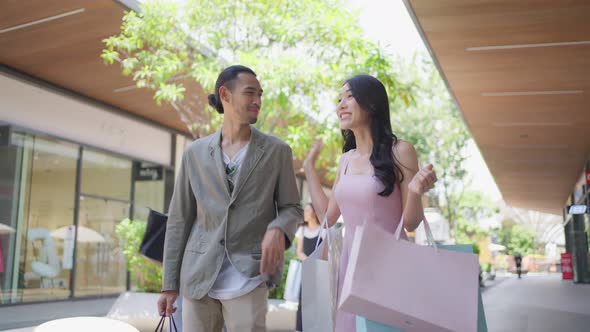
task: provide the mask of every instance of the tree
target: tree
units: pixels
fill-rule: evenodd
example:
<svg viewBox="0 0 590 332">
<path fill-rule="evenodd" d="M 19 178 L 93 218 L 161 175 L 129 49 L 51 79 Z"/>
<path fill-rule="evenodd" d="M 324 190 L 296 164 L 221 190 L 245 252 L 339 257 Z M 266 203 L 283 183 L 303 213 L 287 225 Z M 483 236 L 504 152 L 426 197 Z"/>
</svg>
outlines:
<svg viewBox="0 0 590 332">
<path fill-rule="evenodd" d="M 479 249 L 478 242 L 484 239 L 488 236 L 488 232 L 482 229 L 477 223 L 467 221 L 462 219 L 457 221 L 457 226 L 456 243 L 467 244 L 471 243 L 474 247 L 474 253 L 479 254 Z"/>
<path fill-rule="evenodd" d="M 262 109 L 257 126 L 262 130 L 283 138 L 292 148 L 295 156 L 301 158 L 307 153 L 313 139 L 321 136 L 326 146 L 318 162 L 333 178 L 342 146 L 342 138 L 333 112 L 337 92 L 345 78 L 356 73 L 367 73 L 375 76 L 383 82 L 390 97 L 393 127 L 398 136 L 414 144 L 422 162 L 434 162 L 440 179 L 431 200 L 432 205 L 439 207 L 454 230 L 461 213 L 458 207 L 468 180 L 463 164 L 466 158 L 465 148 L 470 137 L 452 99 L 430 58 L 425 55 L 417 55 L 411 62 L 397 61 L 377 44 L 365 38 L 359 25 L 357 13 L 344 9 L 343 0 L 312 0 L 290 1 L 254 0 L 250 1 L 188 0 L 182 2 L 150 0 L 141 3 L 141 12 L 128 12 L 124 17 L 120 34 L 107 38 L 102 57 L 107 64 L 119 63 L 124 74 L 132 76 L 138 87 L 153 89 L 155 102 L 171 104 L 194 137 L 206 136 L 219 126 L 221 118 L 213 109 L 205 106 L 205 94 L 212 91 L 219 71 L 229 64 L 240 63 L 255 69 L 265 90 Z"/>
<path fill-rule="evenodd" d="M 434 164 L 439 181 L 430 195 L 430 204 L 439 208 L 451 226 L 453 238 L 457 239 L 457 230 L 458 222 L 466 212 L 462 211 L 466 206 L 461 203 L 467 196 L 464 191 L 469 183 L 464 165 L 467 158 L 466 148 L 471 137 L 460 116 L 455 104 L 431 59 L 427 55 L 416 54 L 411 64 L 400 60 L 400 67 L 404 69 L 400 74 L 401 79 L 409 82 L 414 102 L 409 108 L 399 103 L 395 104 L 393 117 L 394 129 L 401 137 L 413 143 L 416 149 L 420 161 L 424 164 L 429 162 Z M 470 212 L 483 207 L 469 206 Z"/>
<path fill-rule="evenodd" d="M 459 243 L 476 243 L 483 240 L 489 236 L 489 232 L 483 229 L 479 226 L 478 222 L 491 216 L 499 211 L 485 194 L 478 191 L 466 190 L 461 192 L 463 193 L 461 199 L 454 199 L 457 203 L 456 210 L 457 215 L 456 228 L 456 241 Z"/>
<path fill-rule="evenodd" d="M 338 89 L 346 77 L 358 73 L 372 74 L 384 82 L 393 100 L 399 96 L 407 104 L 411 100 L 408 89 L 399 82 L 390 57 L 375 43 L 365 38 L 359 25 L 357 13 L 346 10 L 342 0 L 311 0 L 291 1 L 257 0 L 248 1 L 190 0 L 180 2 L 151 0 L 142 3 L 140 13 L 128 12 L 123 19 L 121 33 L 106 39 L 102 57 L 107 64 L 120 63 L 124 74 L 132 75 L 137 87 L 153 89 L 156 102 L 171 104 L 194 137 L 206 135 L 219 126 L 221 119 L 211 108 L 204 106 L 205 94 L 213 90 L 216 78 L 221 69 L 230 64 L 238 63 L 251 67 L 256 71 L 265 91 L 258 126 L 262 130 L 285 139 L 291 146 L 296 157 L 301 157 L 307 152 L 313 139 L 318 136 L 324 137 L 326 148 L 320 159 L 322 166 L 334 172 L 342 142 L 335 117 L 330 115 Z M 202 88 L 187 89 L 191 82 L 197 82 Z"/>
<path fill-rule="evenodd" d="M 557 215 L 548 214 L 536 211 L 517 208 L 513 208 L 506 206 L 502 211 L 506 217 L 514 222 L 527 228 L 533 232 L 535 236 L 535 242 L 542 245 L 555 240 L 556 236 L 560 235 L 563 231 L 562 224 L 562 217 Z"/>
<path fill-rule="evenodd" d="M 481 192 L 472 190 L 465 190 L 460 200 L 457 199 L 458 202 L 459 218 L 467 222 L 476 222 L 490 217 L 499 212 L 499 208 L 493 203 L 487 195 Z"/>
<path fill-rule="evenodd" d="M 506 253 L 509 255 L 519 254 L 523 256 L 533 253 L 534 246 L 535 234 L 531 229 L 523 225 L 517 223 L 509 219 L 503 222 L 501 227 L 494 230 L 493 234 L 496 239 L 496 241 L 505 246 L 506 246 Z"/>
<path fill-rule="evenodd" d="M 116 225 L 115 230 L 117 236 L 120 240 L 123 253 L 126 259 L 127 265 L 127 269 L 130 273 L 132 282 L 137 288 L 138 291 L 149 292 L 160 292 L 162 288 L 162 268 L 161 264 L 154 262 L 139 254 L 140 245 L 147 226 L 147 222 L 140 220 L 136 220 L 124 219 Z"/>
<path fill-rule="evenodd" d="M 456 241 L 459 243 L 475 243 L 486 238 L 488 236 L 488 232 L 482 229 L 477 223 L 467 221 L 462 219 L 457 222 L 457 236 Z"/>
</svg>

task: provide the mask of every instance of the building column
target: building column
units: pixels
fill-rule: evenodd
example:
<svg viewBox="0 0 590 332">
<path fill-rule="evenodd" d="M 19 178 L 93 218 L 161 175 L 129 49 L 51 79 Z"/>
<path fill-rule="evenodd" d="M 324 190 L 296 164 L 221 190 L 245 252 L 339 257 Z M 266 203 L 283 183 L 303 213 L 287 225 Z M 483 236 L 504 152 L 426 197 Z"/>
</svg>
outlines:
<svg viewBox="0 0 590 332">
<path fill-rule="evenodd" d="M 590 274 L 588 261 L 589 257 L 588 244 L 588 236 L 586 232 L 586 215 L 573 215 L 573 218 L 570 224 L 572 224 L 572 237 L 573 241 L 572 252 L 572 260 L 574 276 L 574 283 L 590 283 Z"/>
</svg>

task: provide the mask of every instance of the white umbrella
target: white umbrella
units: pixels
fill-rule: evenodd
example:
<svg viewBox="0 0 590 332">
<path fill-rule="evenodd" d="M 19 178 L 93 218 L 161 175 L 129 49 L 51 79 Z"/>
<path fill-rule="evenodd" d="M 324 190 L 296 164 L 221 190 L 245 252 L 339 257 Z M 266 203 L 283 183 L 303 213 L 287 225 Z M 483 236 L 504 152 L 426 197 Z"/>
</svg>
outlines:
<svg viewBox="0 0 590 332">
<path fill-rule="evenodd" d="M 105 238 L 97 232 L 89 228 L 83 226 L 79 226 L 78 231 L 77 238 L 78 242 L 92 243 L 96 243 L 105 242 Z M 51 232 L 51 236 L 56 238 L 67 239 L 69 231 L 73 240 L 75 226 L 69 226 L 65 226 L 57 229 Z"/>
<path fill-rule="evenodd" d="M 0 223 L 0 234 L 7 234 L 14 233 L 15 231 L 15 229 L 5 224 Z"/>
<path fill-rule="evenodd" d="M 75 331 L 98 332 L 105 331 L 128 332 L 138 332 L 140 331 L 128 323 L 104 317 L 72 317 L 70 318 L 64 318 L 50 321 L 42 324 L 35 329 L 36 332 L 68 331 Z"/>
<path fill-rule="evenodd" d="M 489 251 L 492 252 L 499 252 L 505 250 L 506 248 L 505 246 L 493 243 L 490 243 L 488 246 Z"/>
</svg>

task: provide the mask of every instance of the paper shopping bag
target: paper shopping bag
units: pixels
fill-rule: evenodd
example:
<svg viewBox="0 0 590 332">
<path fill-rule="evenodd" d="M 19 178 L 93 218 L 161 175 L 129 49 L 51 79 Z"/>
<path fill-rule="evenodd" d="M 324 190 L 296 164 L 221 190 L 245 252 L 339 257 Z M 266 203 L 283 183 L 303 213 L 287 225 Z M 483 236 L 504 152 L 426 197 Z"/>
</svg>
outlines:
<svg viewBox="0 0 590 332">
<path fill-rule="evenodd" d="M 301 288 L 301 262 L 295 259 L 292 259 L 289 264 L 283 298 L 287 301 L 294 302 L 298 302 Z"/>
<path fill-rule="evenodd" d="M 334 227 L 328 229 L 323 241 L 317 246 L 315 251 L 304 260 L 302 264 L 302 316 L 303 330 L 307 332 L 330 332 L 334 331 L 334 324 L 336 313 L 337 304 L 338 270 L 342 245 L 342 233 L 340 228 Z M 322 230 L 327 224 L 325 221 L 322 224 Z"/>
<path fill-rule="evenodd" d="M 477 256 L 467 253 L 451 251 L 428 246 L 421 246 L 399 238 L 402 225 L 401 221 L 395 234 L 388 233 L 378 226 L 367 221 L 363 226 L 358 226 L 353 241 L 341 296 L 340 309 L 408 332 L 437 331 L 470 332 L 477 331 L 478 284 L 478 275 L 479 269 Z M 426 228 L 432 243 L 432 235 L 426 221 Z"/>
</svg>

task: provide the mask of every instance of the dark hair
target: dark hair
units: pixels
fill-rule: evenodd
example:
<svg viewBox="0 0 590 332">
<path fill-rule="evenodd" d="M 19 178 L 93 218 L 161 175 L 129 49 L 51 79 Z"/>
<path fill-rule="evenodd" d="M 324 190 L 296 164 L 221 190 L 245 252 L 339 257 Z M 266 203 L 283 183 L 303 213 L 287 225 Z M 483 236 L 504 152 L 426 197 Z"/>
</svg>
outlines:
<svg viewBox="0 0 590 332">
<path fill-rule="evenodd" d="M 208 101 L 209 105 L 213 107 L 219 113 L 223 115 L 224 111 L 219 94 L 219 90 L 221 86 L 225 86 L 227 88 L 231 91 L 233 91 L 235 81 L 240 73 L 247 73 L 256 76 L 256 73 L 251 69 L 247 67 L 240 65 L 234 65 L 224 69 L 219 75 L 216 82 L 214 94 L 210 94 L 208 97 Z"/>
<path fill-rule="evenodd" d="M 397 141 L 397 138 L 391 128 L 389 103 L 387 93 L 383 84 L 376 78 L 372 76 L 363 74 L 354 76 L 346 80 L 344 84 L 348 84 L 353 97 L 363 110 L 369 113 L 370 117 L 370 121 L 369 125 L 373 144 L 373 150 L 370 157 L 370 161 L 375 171 L 375 176 L 384 184 L 384 189 L 378 194 L 381 196 L 389 196 L 393 191 L 396 183 L 403 181 L 403 175 L 396 159 L 393 153 L 392 148 Z M 344 138 L 343 153 L 356 148 L 356 140 L 352 130 L 342 130 L 342 134 Z"/>
<path fill-rule="evenodd" d="M 308 205 L 312 209 L 315 216 L 316 222 L 319 224 L 321 224 L 321 222 L 318 217 L 314 207 L 312 203 L 310 202 L 309 202 L 305 204 L 304 209 L 308 207 Z M 307 220 L 304 219 L 303 222 L 304 225 L 307 226 L 309 224 Z"/>
</svg>

